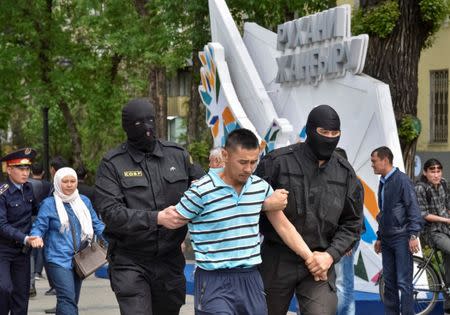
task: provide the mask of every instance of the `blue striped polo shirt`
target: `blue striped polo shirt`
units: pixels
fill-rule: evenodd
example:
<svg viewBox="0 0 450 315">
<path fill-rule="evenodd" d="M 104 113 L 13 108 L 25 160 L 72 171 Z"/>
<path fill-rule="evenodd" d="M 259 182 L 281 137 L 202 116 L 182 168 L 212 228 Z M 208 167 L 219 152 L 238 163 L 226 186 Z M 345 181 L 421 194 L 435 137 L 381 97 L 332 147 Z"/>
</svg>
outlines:
<svg viewBox="0 0 450 315">
<path fill-rule="evenodd" d="M 251 175 L 246 182 L 239 196 L 234 188 L 224 182 L 216 172 L 210 171 L 209 173 L 191 185 L 190 189 L 186 191 L 180 201 L 176 206 L 177 211 L 183 216 L 191 220 L 188 225 L 197 266 L 206 270 L 226 269 L 241 267 L 251 267 L 261 263 L 260 250 L 259 223 L 260 214 L 264 200 L 272 194 L 273 190 L 267 182 L 255 175 Z"/>
</svg>

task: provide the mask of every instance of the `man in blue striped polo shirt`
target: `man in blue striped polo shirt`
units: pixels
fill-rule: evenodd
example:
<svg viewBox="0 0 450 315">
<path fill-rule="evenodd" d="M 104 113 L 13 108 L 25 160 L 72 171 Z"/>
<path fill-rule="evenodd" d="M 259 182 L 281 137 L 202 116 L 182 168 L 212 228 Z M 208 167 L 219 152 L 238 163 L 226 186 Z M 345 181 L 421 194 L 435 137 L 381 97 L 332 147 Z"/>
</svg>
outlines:
<svg viewBox="0 0 450 315">
<path fill-rule="evenodd" d="M 287 219 L 282 210 L 286 207 L 288 191 L 281 189 L 274 192 L 267 182 L 252 174 L 257 164 L 260 151 L 258 139 L 252 132 L 246 129 L 237 129 L 229 134 L 223 152 L 225 164 L 223 172 L 210 172 L 192 185 L 176 206 L 167 208 L 160 213 L 161 222 L 168 228 L 176 228 L 188 222 L 197 266 L 195 274 L 195 311 L 197 315 L 217 314 L 262 315 L 267 314 L 267 309 L 262 280 L 256 266 L 261 263 L 259 227 L 260 211 L 266 211 L 267 216 L 285 243 L 300 256 L 306 260 L 312 253 L 294 227 Z"/>
</svg>

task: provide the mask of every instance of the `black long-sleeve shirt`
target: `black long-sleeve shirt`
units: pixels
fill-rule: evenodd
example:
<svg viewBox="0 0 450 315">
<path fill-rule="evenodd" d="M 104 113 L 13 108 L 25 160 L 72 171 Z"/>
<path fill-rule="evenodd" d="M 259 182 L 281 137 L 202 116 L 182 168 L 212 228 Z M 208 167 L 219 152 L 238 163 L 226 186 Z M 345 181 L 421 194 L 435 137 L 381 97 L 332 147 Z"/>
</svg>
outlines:
<svg viewBox="0 0 450 315">
<path fill-rule="evenodd" d="M 319 167 L 317 159 L 307 144 L 301 143 L 276 150 L 266 155 L 257 167 L 256 174 L 266 180 L 275 189 L 283 188 L 289 191 L 288 204 L 285 210 L 285 214 L 302 236 L 311 250 L 326 251 L 332 256 L 334 261 L 338 261 L 360 236 L 363 217 L 363 204 L 361 186 L 352 167 L 345 159 L 334 153 L 326 163 Z M 266 241 L 284 244 L 265 216 L 262 214 L 261 229 Z"/>
</svg>

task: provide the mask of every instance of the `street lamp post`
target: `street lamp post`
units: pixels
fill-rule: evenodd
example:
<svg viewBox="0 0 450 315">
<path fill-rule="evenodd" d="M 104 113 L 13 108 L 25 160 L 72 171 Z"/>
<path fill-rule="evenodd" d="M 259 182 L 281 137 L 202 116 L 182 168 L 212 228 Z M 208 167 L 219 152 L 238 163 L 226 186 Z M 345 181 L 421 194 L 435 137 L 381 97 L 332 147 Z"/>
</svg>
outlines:
<svg viewBox="0 0 450 315">
<path fill-rule="evenodd" d="M 48 117 L 49 107 L 45 105 L 42 109 L 43 119 L 43 166 L 45 173 L 45 177 L 48 181 L 50 179 L 49 168 L 49 130 Z"/>
</svg>

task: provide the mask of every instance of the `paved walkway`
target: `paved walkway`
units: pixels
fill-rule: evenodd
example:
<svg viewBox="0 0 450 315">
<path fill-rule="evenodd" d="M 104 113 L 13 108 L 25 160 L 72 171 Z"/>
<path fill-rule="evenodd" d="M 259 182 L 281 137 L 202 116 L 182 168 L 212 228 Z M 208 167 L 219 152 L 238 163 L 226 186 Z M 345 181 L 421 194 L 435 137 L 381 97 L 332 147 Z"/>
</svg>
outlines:
<svg viewBox="0 0 450 315">
<path fill-rule="evenodd" d="M 89 278 L 83 281 L 80 298 L 79 307 L 79 315 L 120 315 L 119 307 L 109 284 L 109 280 L 98 278 L 91 276 Z M 48 283 L 46 279 L 36 281 L 37 296 L 30 299 L 28 315 L 40 315 L 44 314 L 44 310 L 56 306 L 56 296 L 45 296 L 44 294 L 48 287 Z M 193 295 L 186 295 L 186 303 L 181 310 L 180 315 L 194 315 L 193 299 Z M 294 315 L 295 313 L 289 311 L 288 315 Z"/>
<path fill-rule="evenodd" d="M 91 276 L 83 282 L 80 296 L 79 309 L 79 315 L 120 315 L 118 304 L 112 291 L 109 284 L 109 280 L 97 278 L 95 276 Z M 28 315 L 40 315 L 44 314 L 44 310 L 56 306 L 56 296 L 45 296 L 44 293 L 48 288 L 48 284 L 47 280 L 40 280 L 36 281 L 37 295 L 36 297 L 30 299 Z M 194 315 L 193 298 L 191 295 L 187 295 L 186 300 L 186 305 L 183 306 L 180 315 Z"/>
</svg>

